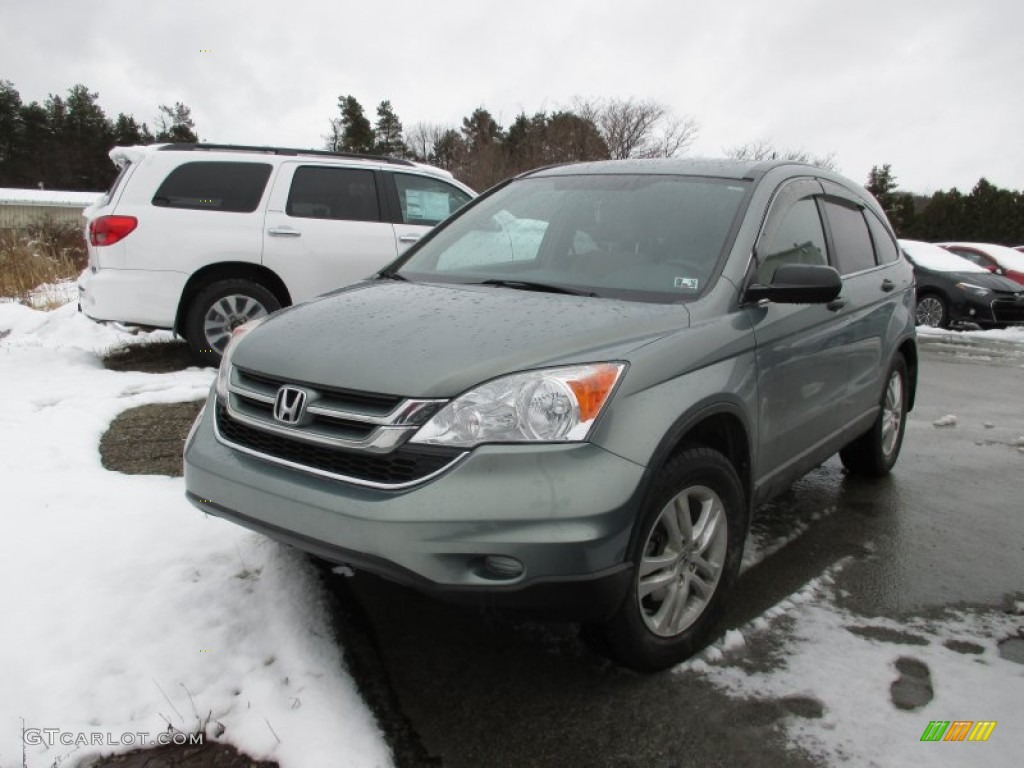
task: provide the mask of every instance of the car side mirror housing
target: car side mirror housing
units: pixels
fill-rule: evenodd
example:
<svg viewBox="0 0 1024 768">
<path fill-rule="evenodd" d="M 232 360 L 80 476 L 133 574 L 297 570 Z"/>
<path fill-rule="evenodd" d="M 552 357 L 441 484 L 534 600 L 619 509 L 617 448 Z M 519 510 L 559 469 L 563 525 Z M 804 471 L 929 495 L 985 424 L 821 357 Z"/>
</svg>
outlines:
<svg viewBox="0 0 1024 768">
<path fill-rule="evenodd" d="M 768 301 L 787 304 L 815 304 L 832 302 L 842 290 L 842 279 L 836 269 L 828 265 L 785 264 L 778 267 L 774 274 L 770 285 L 755 283 L 749 286 L 746 293 L 746 300 L 750 302 Z"/>
</svg>

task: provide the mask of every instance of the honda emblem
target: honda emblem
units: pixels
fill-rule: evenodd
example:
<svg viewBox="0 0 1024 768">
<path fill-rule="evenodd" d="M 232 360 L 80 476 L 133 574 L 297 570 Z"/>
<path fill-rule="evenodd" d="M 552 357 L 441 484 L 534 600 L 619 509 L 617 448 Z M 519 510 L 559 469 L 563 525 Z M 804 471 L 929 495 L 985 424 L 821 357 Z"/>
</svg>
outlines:
<svg viewBox="0 0 1024 768">
<path fill-rule="evenodd" d="M 282 386 L 277 391 L 274 403 L 273 413 L 274 419 L 282 423 L 293 425 L 297 424 L 303 416 L 307 402 L 307 394 L 303 389 L 287 386 Z"/>
</svg>

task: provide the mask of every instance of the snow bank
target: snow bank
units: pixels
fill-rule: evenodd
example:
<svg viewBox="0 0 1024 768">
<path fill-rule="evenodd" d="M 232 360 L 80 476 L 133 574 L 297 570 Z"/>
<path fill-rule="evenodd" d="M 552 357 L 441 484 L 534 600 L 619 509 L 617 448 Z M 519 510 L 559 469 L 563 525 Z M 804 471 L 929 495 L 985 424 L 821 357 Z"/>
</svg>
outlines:
<svg viewBox="0 0 1024 768">
<path fill-rule="evenodd" d="M 49 313 L 5 303 L 0 306 L 0 416 L 6 448 L 0 474 L 4 534 L 0 539 L 0 612 L 4 626 L 0 640 L 0 766 L 22 765 L 22 727 L 33 742 L 41 741 L 35 729 L 57 729 L 53 744 L 30 743 L 26 748 L 27 766 L 73 765 L 99 748 L 86 745 L 95 733 L 107 752 L 133 748 L 141 731 L 151 740 L 169 728 L 185 733 L 206 731 L 258 758 L 278 760 L 283 767 L 321 765 L 374 766 L 391 764 L 387 746 L 347 673 L 329 627 L 321 590 L 308 563 L 294 552 L 218 519 L 205 517 L 185 501 L 181 479 L 116 474 L 101 468 L 97 447 L 100 436 L 118 412 L 142 404 L 200 399 L 208 390 L 214 372 L 196 368 L 169 374 L 118 373 L 103 369 L 96 352 L 131 337 L 83 318 L 70 305 Z"/>
</svg>

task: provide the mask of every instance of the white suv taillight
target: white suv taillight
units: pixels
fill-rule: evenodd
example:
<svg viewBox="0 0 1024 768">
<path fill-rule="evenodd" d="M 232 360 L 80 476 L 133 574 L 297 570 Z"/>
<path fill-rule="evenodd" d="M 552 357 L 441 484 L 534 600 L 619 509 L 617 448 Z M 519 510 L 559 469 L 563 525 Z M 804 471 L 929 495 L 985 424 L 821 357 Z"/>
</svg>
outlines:
<svg viewBox="0 0 1024 768">
<path fill-rule="evenodd" d="M 137 226 L 138 222 L 136 218 L 131 216 L 106 215 L 93 220 L 89 225 L 89 241 L 92 246 L 107 246 L 116 243 L 132 232 Z"/>
</svg>

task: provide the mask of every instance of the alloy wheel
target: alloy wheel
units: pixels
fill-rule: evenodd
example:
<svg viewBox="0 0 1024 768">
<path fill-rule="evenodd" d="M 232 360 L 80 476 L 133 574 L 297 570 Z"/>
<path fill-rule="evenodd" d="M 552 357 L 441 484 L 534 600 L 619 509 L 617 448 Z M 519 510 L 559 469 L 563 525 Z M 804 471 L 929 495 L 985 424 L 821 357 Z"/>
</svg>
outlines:
<svg viewBox="0 0 1024 768">
<path fill-rule="evenodd" d="M 882 438 L 881 443 L 882 452 L 887 457 L 892 455 L 899 437 L 903 419 L 903 379 L 898 371 L 892 371 L 886 389 L 883 405 L 881 433 Z"/>
<path fill-rule="evenodd" d="M 942 322 L 944 312 L 942 302 L 938 299 L 932 296 L 928 296 L 923 298 L 918 302 L 916 310 L 916 318 L 917 324 L 932 327 L 939 327 Z"/>
<path fill-rule="evenodd" d="M 204 317 L 204 334 L 210 347 L 218 353 L 223 353 L 234 329 L 246 322 L 269 314 L 264 305 L 252 297 L 240 294 L 232 294 L 218 299 L 207 311 Z"/>
<path fill-rule="evenodd" d="M 679 493 L 664 506 L 645 543 L 639 569 L 637 596 L 644 622 L 650 631 L 662 637 L 671 637 L 684 631 L 696 621 L 708 606 L 722 575 L 728 547 L 728 526 L 723 500 L 711 489 L 704 486 L 691 486 Z"/>
</svg>

